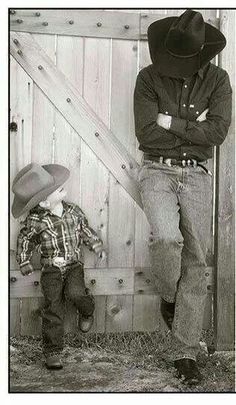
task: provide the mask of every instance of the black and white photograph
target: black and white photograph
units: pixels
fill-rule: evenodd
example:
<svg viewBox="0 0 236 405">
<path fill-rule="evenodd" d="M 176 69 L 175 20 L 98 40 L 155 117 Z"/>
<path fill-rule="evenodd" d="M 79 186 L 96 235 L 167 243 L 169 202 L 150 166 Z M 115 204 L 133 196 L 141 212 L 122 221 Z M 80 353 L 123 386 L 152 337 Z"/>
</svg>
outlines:
<svg viewBox="0 0 236 405">
<path fill-rule="evenodd" d="M 113 7 L 71 8 L 64 1 L 64 7 L 42 8 L 32 3 L 32 8 L 13 4 L 8 7 L 9 64 L 8 71 L 9 101 L 8 132 L 9 187 L 8 191 L 9 253 L 9 318 L 8 325 L 9 359 L 8 394 L 23 393 L 108 393 L 112 394 L 235 393 L 235 239 L 234 186 L 235 178 L 235 8 L 197 8 L 176 3 L 176 8 L 154 7 L 133 8 L 134 1 L 123 8 Z"/>
</svg>

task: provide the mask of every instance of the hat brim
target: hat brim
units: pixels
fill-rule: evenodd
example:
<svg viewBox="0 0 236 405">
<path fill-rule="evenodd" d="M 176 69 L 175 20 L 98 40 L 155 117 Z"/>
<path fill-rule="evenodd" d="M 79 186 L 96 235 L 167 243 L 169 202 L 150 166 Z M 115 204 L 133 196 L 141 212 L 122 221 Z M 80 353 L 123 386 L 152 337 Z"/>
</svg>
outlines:
<svg viewBox="0 0 236 405">
<path fill-rule="evenodd" d="M 26 203 L 24 203 L 15 196 L 13 202 L 12 209 L 12 213 L 15 218 L 19 217 L 23 214 L 36 206 L 39 202 L 44 200 L 61 185 L 69 178 L 70 172 L 68 169 L 63 166 L 56 164 L 49 164 L 41 166 L 48 171 L 48 173 L 52 175 L 54 179 L 54 184 L 42 190 L 33 197 Z"/>
<path fill-rule="evenodd" d="M 186 58 L 174 56 L 167 51 L 165 44 L 166 36 L 171 26 L 179 17 L 167 17 L 151 24 L 148 29 L 148 41 L 150 54 L 152 62 L 155 66 L 158 72 L 165 76 L 174 77 L 189 77 L 196 73 L 199 69 L 205 65 L 219 53 L 226 46 L 226 40 L 224 35 L 215 27 L 205 22 L 205 44 L 202 50 L 195 56 Z"/>
</svg>

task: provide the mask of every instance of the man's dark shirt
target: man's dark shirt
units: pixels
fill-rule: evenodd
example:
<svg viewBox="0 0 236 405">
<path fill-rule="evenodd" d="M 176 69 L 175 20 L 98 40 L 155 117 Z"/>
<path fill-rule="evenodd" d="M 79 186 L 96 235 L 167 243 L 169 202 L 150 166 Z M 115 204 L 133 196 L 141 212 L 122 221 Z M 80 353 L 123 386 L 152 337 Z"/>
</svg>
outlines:
<svg viewBox="0 0 236 405">
<path fill-rule="evenodd" d="M 136 135 L 140 144 L 139 149 L 154 157 L 163 156 L 178 159 L 190 158 L 202 161 L 212 157 L 214 145 L 220 145 L 226 137 L 231 121 L 232 99 L 232 90 L 227 72 L 221 68 L 209 63 L 205 67 L 200 69 L 194 76 L 184 79 L 178 79 L 162 76 L 156 71 L 153 65 L 149 65 L 140 71 L 137 78 L 134 96 L 134 110 Z M 172 121 L 169 131 L 156 124 L 158 113 L 172 115 Z M 209 108 L 205 121 L 201 122 L 195 121 L 206 108 Z"/>
</svg>

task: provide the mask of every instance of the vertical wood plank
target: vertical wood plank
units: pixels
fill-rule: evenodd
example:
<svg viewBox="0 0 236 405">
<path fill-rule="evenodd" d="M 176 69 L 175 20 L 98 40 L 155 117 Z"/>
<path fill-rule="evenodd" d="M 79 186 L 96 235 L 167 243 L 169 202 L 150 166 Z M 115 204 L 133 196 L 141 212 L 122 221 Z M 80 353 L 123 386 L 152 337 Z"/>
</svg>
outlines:
<svg viewBox="0 0 236 405">
<path fill-rule="evenodd" d="M 101 333 L 105 332 L 105 327 L 106 307 L 106 296 L 95 296 L 95 306 L 94 319 L 94 323 L 90 331 L 90 333 L 95 333 L 93 332 Z"/>
<path fill-rule="evenodd" d="M 154 330 L 159 328 L 160 324 L 158 320 L 160 315 L 159 308 L 159 298 L 157 295 L 153 296 L 149 295 L 138 295 L 134 297 L 133 329 L 137 331 L 148 330 Z M 150 226 L 143 211 L 136 206 L 135 227 L 135 267 L 150 267 L 150 261 L 148 245 L 150 234 Z M 148 46 L 148 42 L 146 41 L 140 41 L 139 48 L 139 60 L 138 71 L 149 65 L 151 62 Z M 140 162 L 143 153 L 138 150 L 138 142 L 137 140 L 136 157 Z"/>
<path fill-rule="evenodd" d="M 80 200 L 80 173 L 81 151 L 81 139 L 71 126 L 66 121 L 59 111 L 55 111 L 55 123 L 54 146 L 54 162 L 66 166 L 70 171 L 70 176 L 65 185 L 67 192 L 66 200 L 78 204 Z M 56 57 L 56 62 L 57 66 L 78 90 L 82 94 L 83 90 L 84 48 L 84 38 L 63 36 L 57 36 Z M 64 329 L 66 334 L 72 333 L 76 333 L 78 329 L 78 314 L 74 305 L 66 300 L 65 307 L 65 312 Z"/>
<path fill-rule="evenodd" d="M 107 169 L 86 144 L 82 141 L 81 168 L 81 175 L 80 179 L 81 189 L 81 206 L 88 218 L 90 225 L 96 231 L 103 241 L 105 246 L 107 245 L 109 192 L 109 173 Z M 84 89 L 83 94 L 85 99 L 105 124 L 109 126 L 110 78 L 110 63 L 111 41 L 108 39 L 85 38 L 84 73 Z M 105 267 L 107 263 L 100 260 L 98 256 L 86 249 L 85 258 L 85 267 Z"/>
<path fill-rule="evenodd" d="M 217 194 L 216 217 L 216 258 L 217 272 L 216 276 L 215 315 L 215 330 L 216 348 L 219 350 L 229 350 L 234 348 L 235 328 L 234 330 L 235 314 L 235 304 L 234 253 L 234 219 L 234 178 L 235 158 L 234 151 L 235 145 L 234 141 L 235 127 L 235 105 L 233 102 L 232 122 L 226 139 L 219 149 L 217 155 Z M 221 29 L 227 39 L 227 43 L 226 47 L 219 56 L 219 63 L 229 74 L 234 96 L 235 92 L 235 10 L 220 10 L 220 15 Z"/>
<path fill-rule="evenodd" d="M 81 175 L 80 179 L 81 189 L 81 207 L 85 212 L 89 220 L 90 225 L 95 229 L 103 241 L 104 245 L 107 246 L 108 230 L 109 200 L 109 178 L 110 174 L 101 161 L 95 155 L 86 144 L 82 140 L 81 169 Z M 83 95 L 86 100 L 106 125 L 110 126 L 110 74 L 111 40 L 105 39 L 86 38 L 84 41 L 84 80 Z M 106 300 L 106 296 L 96 296 L 95 302 L 94 324 L 90 332 L 105 332 Z M 86 249 L 85 256 L 85 267 L 106 267 L 107 261 L 101 262 L 98 256 Z"/>
<path fill-rule="evenodd" d="M 10 299 L 10 336 L 16 336 L 20 335 L 20 299 Z"/>
<path fill-rule="evenodd" d="M 39 315 L 40 308 L 42 307 L 43 303 L 43 298 L 23 298 L 22 300 L 21 313 L 21 323 L 20 334 L 23 335 L 29 335 L 36 336 L 41 335 L 41 329 L 42 319 Z"/>
<path fill-rule="evenodd" d="M 45 96 L 39 88 L 34 84 L 34 92 L 33 115 L 33 125 L 32 148 L 32 161 L 36 162 L 40 164 L 47 164 L 52 163 L 53 159 L 53 134 L 55 115 L 55 111 L 53 106 L 49 100 Z M 51 59 L 55 61 L 55 36 L 51 35 L 34 34 L 33 37 L 39 44 L 48 54 L 51 58 Z M 42 72 L 43 75 L 43 69 Z"/>
<path fill-rule="evenodd" d="M 33 83 L 31 79 L 12 57 L 10 59 L 10 121 L 17 123 L 17 132 L 10 132 L 10 208 L 12 206 L 14 195 L 11 190 L 13 180 L 17 173 L 26 165 L 31 162 L 31 150 L 32 128 L 32 117 L 33 95 Z M 15 251 L 16 247 L 16 239 L 19 231 L 21 218 L 15 220 L 10 212 L 10 248 Z"/>
<path fill-rule="evenodd" d="M 66 183 L 65 188 L 67 191 L 67 200 L 78 204 L 80 197 L 80 170 L 81 148 L 81 140 L 78 134 L 75 132 L 58 111 L 55 111 L 55 163 L 65 165 L 70 171 L 70 177 Z M 80 92 L 82 95 L 83 87 L 83 39 L 78 37 L 58 36 L 57 41 L 57 66 Z"/>
<path fill-rule="evenodd" d="M 111 128 L 113 132 L 131 154 L 135 157 L 136 149 L 136 140 L 134 130 L 133 101 L 133 95 L 136 78 L 137 68 L 137 58 L 138 46 L 137 41 L 132 41 L 112 40 L 112 72 L 111 95 L 112 93 L 111 102 Z"/>
<path fill-rule="evenodd" d="M 160 313 L 159 308 L 160 302 L 158 295 L 134 295 L 134 303 L 133 326 L 133 331 L 154 331 L 160 329 Z"/>
<path fill-rule="evenodd" d="M 137 43 L 133 41 L 126 41 L 114 40 L 112 50 L 112 70 L 111 93 L 111 130 L 132 154 L 136 154 L 136 141 L 133 128 L 133 94 L 137 70 Z M 135 217 L 134 204 L 127 194 L 112 175 L 110 178 L 110 206 L 109 229 L 109 267 L 132 267 L 134 263 L 134 223 Z"/>
<path fill-rule="evenodd" d="M 132 314 L 133 296 L 130 296 L 108 296 L 107 299 L 106 327 L 106 332 L 117 332 L 128 331 L 132 330 Z"/>
</svg>

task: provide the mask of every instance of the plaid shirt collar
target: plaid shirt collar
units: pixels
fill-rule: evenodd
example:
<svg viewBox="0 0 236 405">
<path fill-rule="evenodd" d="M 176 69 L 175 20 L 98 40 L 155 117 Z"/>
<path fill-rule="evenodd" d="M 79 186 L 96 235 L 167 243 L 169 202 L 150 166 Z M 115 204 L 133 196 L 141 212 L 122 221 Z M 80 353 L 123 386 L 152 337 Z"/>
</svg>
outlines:
<svg viewBox="0 0 236 405">
<path fill-rule="evenodd" d="M 30 211 L 30 213 L 39 215 L 39 216 L 43 218 L 44 217 L 48 215 L 52 216 L 56 215 L 52 213 L 50 209 L 43 208 L 38 204 L 37 206 Z M 62 199 L 63 209 L 63 215 L 66 211 L 70 212 L 71 208 L 72 209 L 70 205 L 68 204 L 63 200 Z"/>
</svg>

